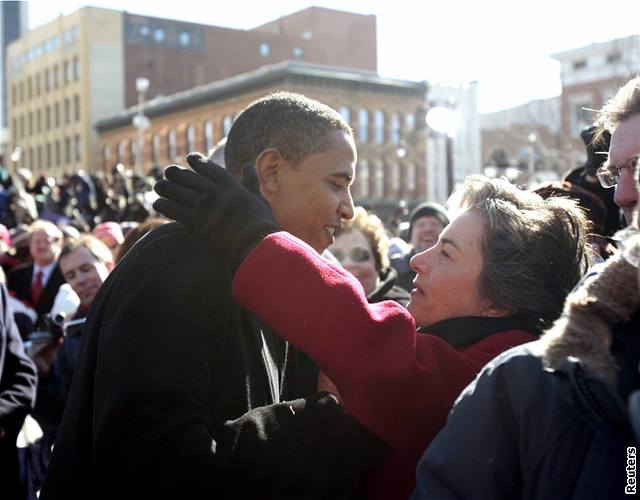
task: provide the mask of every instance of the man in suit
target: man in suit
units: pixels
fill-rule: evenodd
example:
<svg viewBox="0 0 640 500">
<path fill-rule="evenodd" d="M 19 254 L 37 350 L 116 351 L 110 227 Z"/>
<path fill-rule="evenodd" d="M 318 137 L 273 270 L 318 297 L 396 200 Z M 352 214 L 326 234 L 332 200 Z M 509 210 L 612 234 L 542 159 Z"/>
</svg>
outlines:
<svg viewBox="0 0 640 500">
<path fill-rule="evenodd" d="M 37 314 L 36 326 L 41 325 L 44 316 L 49 313 L 59 288 L 65 281 L 57 263 L 63 241 L 63 235 L 60 229 L 52 223 L 44 220 L 37 220 L 31 226 L 29 240 L 29 249 L 33 262 L 16 268 L 10 272 L 7 283 L 9 291 L 17 298 L 33 308 Z"/>
</svg>

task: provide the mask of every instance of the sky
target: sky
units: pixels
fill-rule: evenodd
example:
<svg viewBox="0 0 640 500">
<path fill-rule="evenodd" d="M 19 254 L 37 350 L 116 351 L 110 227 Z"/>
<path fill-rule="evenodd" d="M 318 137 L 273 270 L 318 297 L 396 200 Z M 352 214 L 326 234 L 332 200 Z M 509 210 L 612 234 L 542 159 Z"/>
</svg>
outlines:
<svg viewBox="0 0 640 500">
<path fill-rule="evenodd" d="M 478 81 L 478 106 L 481 113 L 514 107 L 534 99 L 545 98 L 560 94 L 559 63 L 550 58 L 551 54 L 596 43 L 640 33 L 640 0 L 397 0 L 390 1 L 360 0 L 318 0 L 314 2 L 285 0 L 237 0 L 221 2 L 212 0 L 146 1 L 134 0 L 122 1 L 30 0 L 29 5 L 29 26 L 33 28 L 88 5 L 126 11 L 133 13 L 240 29 L 248 29 L 313 5 L 365 14 L 373 14 L 377 16 L 378 73 L 383 76 L 460 86 L 469 81 Z"/>
</svg>

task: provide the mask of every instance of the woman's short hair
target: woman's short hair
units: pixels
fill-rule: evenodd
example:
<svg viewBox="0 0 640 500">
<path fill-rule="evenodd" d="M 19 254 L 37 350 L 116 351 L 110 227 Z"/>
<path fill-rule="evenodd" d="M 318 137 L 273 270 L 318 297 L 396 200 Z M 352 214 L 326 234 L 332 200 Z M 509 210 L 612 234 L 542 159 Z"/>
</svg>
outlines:
<svg viewBox="0 0 640 500">
<path fill-rule="evenodd" d="M 368 213 L 363 207 L 356 207 L 352 219 L 344 221 L 342 227 L 335 232 L 335 238 L 341 234 L 356 230 L 361 232 L 367 240 L 372 250 L 375 262 L 375 266 L 378 273 L 384 272 L 389 266 L 388 248 L 389 244 L 389 240 L 382 222 L 376 215 Z"/>
<path fill-rule="evenodd" d="M 470 176 L 451 198 L 449 204 L 455 210 L 473 209 L 484 221 L 485 229 L 481 246 L 484 262 L 478 281 L 478 289 L 482 297 L 488 299 L 493 307 L 530 321 L 537 321 L 542 328 L 548 326 L 560 315 L 565 298 L 582 277 L 587 268 L 586 237 L 589 227 L 586 216 L 573 200 L 559 197 L 544 199 L 535 193 L 521 190 L 505 179 L 491 179 L 481 176 Z"/>
</svg>

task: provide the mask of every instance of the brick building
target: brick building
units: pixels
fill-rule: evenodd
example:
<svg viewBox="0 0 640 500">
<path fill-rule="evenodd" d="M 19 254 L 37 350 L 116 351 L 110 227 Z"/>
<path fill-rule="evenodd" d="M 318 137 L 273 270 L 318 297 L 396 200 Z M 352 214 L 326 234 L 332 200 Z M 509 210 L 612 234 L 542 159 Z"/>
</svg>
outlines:
<svg viewBox="0 0 640 500">
<path fill-rule="evenodd" d="M 184 155 L 190 151 L 207 151 L 228 132 L 234 116 L 252 101 L 273 91 L 286 90 L 297 92 L 319 100 L 339 111 L 353 127 L 359 156 L 354 195 L 358 202 L 378 207 L 391 206 L 401 199 L 413 202 L 425 198 L 427 182 L 425 164 L 425 131 L 416 126 L 416 115 L 423 108 L 427 89 L 426 83 L 384 78 L 369 72 L 350 70 L 293 62 L 284 62 L 151 101 L 144 105 L 144 114 L 149 117 L 151 126 L 144 134 L 143 164 L 146 171 L 154 165 L 165 166 L 173 162 L 184 163 Z M 101 167 L 107 169 L 120 162 L 128 166 L 136 164 L 138 131 L 131 123 L 139 109 L 137 105 L 97 122 Z"/>
<path fill-rule="evenodd" d="M 266 65 L 288 60 L 326 64 L 376 72 L 376 17 L 314 7 L 309 8 L 250 30 L 238 30 L 131 14 L 102 8 L 85 7 L 24 34 L 8 47 L 6 69 L 8 96 L 7 118 L 9 151 L 19 146 L 24 154 L 14 167 L 27 167 L 37 174 L 45 171 L 52 175 L 95 169 L 94 159 L 98 152 L 95 122 L 138 101 L 136 78 L 144 77 L 151 81 L 145 98 L 171 94 L 250 71 Z"/>
<path fill-rule="evenodd" d="M 568 169 L 582 164 L 586 157 L 585 149 L 580 137 L 580 131 L 594 121 L 595 114 L 617 90 L 621 86 L 640 72 L 640 34 L 595 44 L 551 55 L 561 63 L 561 80 L 562 84 L 560 140 L 562 156 Z"/>
</svg>

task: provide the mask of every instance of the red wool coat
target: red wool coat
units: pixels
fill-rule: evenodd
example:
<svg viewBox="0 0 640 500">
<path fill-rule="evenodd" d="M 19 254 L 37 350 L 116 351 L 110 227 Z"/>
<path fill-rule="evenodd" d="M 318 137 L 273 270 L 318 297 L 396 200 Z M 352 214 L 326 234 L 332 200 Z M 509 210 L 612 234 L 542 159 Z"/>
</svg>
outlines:
<svg viewBox="0 0 640 500">
<path fill-rule="evenodd" d="M 493 333 L 471 345 L 457 349 L 436 335 L 417 332 L 414 320 L 407 310 L 395 302 L 368 303 L 361 285 L 350 273 L 327 262 L 300 240 L 284 231 L 265 238 L 245 260 L 236 273 L 233 285 L 234 298 L 243 306 L 254 312 L 286 339 L 307 353 L 335 383 L 347 409 L 365 426 L 389 446 L 389 452 L 384 463 L 372 477 L 369 487 L 370 496 L 378 498 L 407 498 L 415 486 L 415 467 L 422 453 L 444 425 L 455 399 L 486 363 L 502 352 L 514 346 L 535 340 L 535 335 L 523 330 L 509 330 Z"/>
</svg>

